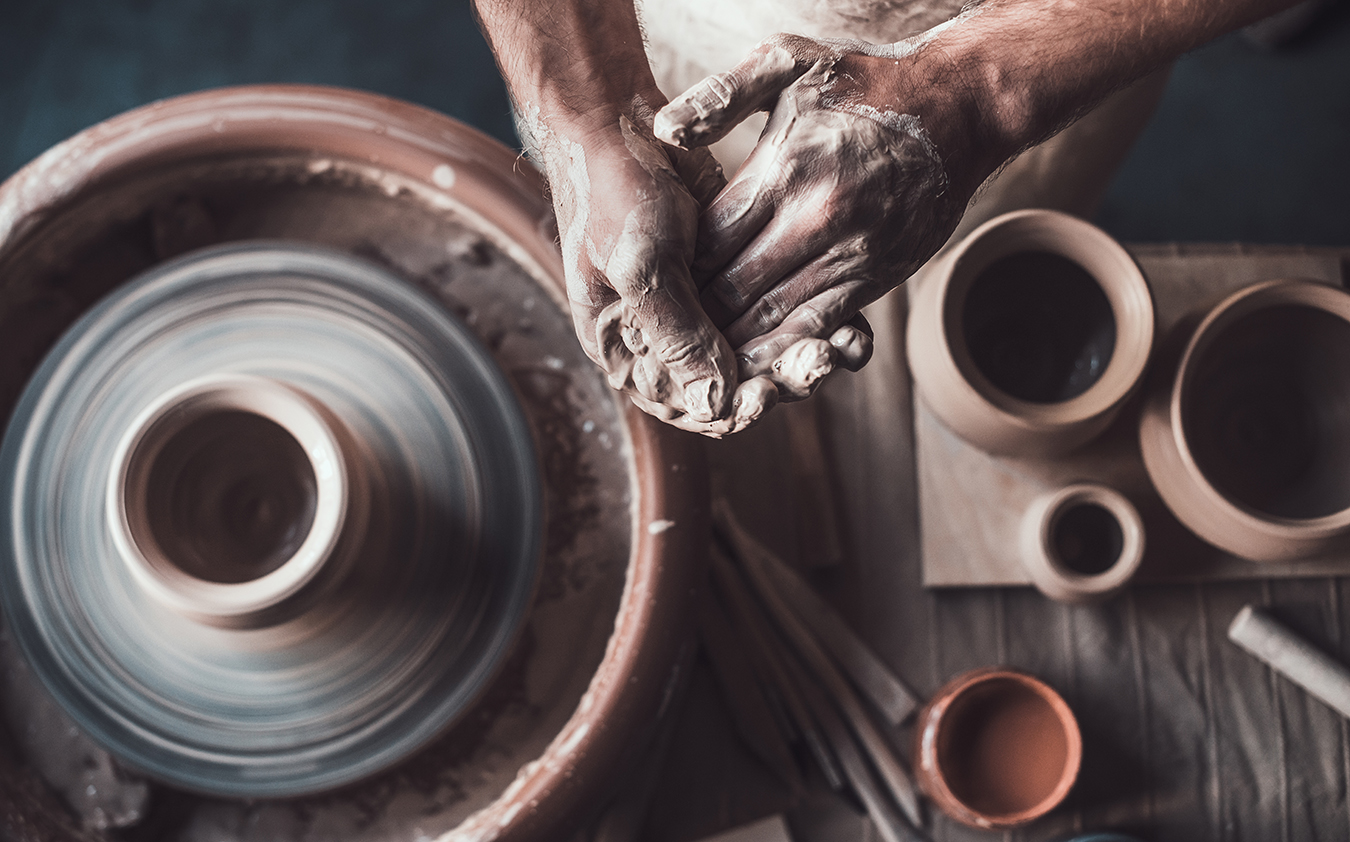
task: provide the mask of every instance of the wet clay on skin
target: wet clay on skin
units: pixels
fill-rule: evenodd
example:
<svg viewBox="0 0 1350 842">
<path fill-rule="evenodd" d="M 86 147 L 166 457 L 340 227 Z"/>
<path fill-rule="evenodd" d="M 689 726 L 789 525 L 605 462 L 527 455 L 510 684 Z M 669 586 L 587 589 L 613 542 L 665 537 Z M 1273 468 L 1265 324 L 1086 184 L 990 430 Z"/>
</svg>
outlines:
<svg viewBox="0 0 1350 842">
<path fill-rule="evenodd" d="M 954 701 L 946 714 L 938 750 L 938 763 L 953 794 L 971 809 L 987 816 L 1004 816 L 1031 810 L 1051 795 L 1062 778 L 1069 755 L 1068 739 L 1057 713 L 1046 700 L 1025 684 L 1011 679 L 997 679 L 970 690 Z"/>
</svg>

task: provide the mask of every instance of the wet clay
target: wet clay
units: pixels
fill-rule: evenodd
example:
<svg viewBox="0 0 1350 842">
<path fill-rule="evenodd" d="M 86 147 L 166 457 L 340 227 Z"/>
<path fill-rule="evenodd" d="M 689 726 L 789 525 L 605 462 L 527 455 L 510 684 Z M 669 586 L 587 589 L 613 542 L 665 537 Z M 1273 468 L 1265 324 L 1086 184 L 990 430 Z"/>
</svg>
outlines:
<svg viewBox="0 0 1350 842">
<path fill-rule="evenodd" d="M 177 432 L 156 456 L 148 478 L 146 507 L 152 534 L 168 559 L 191 576 L 213 582 L 236 583 L 254 580 L 274 570 L 291 557 L 305 539 L 314 520 L 316 490 L 314 472 L 300 444 L 280 425 L 257 414 L 235 410 L 209 414 Z"/>
<path fill-rule="evenodd" d="M 994 385 L 1015 398 L 1035 403 L 1058 403 L 1081 395 L 1099 380 L 1111 359 L 1117 334 L 1109 300 L 1095 279 L 1077 263 L 1060 255 L 1035 251 L 1012 254 L 996 260 L 976 277 L 966 295 L 962 323 L 966 343 L 976 367 Z"/>
<path fill-rule="evenodd" d="M 953 794 L 973 811 L 990 816 L 1004 816 L 1031 810 L 1050 797 L 1061 780 L 1069 760 L 1069 749 L 1062 721 L 1048 702 L 1031 688 L 1013 679 L 996 679 L 972 689 L 952 703 L 946 715 L 938 749 L 938 762 Z"/>
</svg>

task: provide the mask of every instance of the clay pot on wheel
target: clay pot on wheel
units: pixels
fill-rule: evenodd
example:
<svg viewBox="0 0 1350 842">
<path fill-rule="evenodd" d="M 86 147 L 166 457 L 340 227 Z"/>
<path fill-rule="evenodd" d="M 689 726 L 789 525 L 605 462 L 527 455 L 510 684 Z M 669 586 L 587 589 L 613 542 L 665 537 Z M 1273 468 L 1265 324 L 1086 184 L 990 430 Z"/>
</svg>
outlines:
<svg viewBox="0 0 1350 842">
<path fill-rule="evenodd" d="M 1036 457 L 1065 452 L 1086 442 L 1105 429 L 1137 385 L 1151 351 L 1154 324 L 1151 294 L 1136 264 L 1120 245 L 1089 223 L 1053 210 L 1023 210 L 1000 216 L 979 227 L 924 274 L 915 291 L 908 326 L 908 357 L 919 395 L 946 426 L 987 453 Z"/>
<path fill-rule="evenodd" d="M 0 186 L 0 414 L 8 419 L 26 382 L 58 339 L 96 304 L 136 281 L 158 290 L 155 272 L 247 258 L 260 272 L 297 272 L 291 257 L 332 268 L 326 282 L 354 272 L 419 312 L 450 325 L 478 351 L 464 358 L 367 330 L 371 347 L 427 363 L 410 377 L 428 384 L 440 365 L 469 360 L 514 408 L 541 521 L 520 533 L 537 552 L 538 574 L 515 592 L 522 616 L 499 636 L 450 718 L 409 736 L 423 746 L 410 767 L 369 783 L 356 775 L 390 768 L 350 766 L 345 799 L 315 799 L 287 814 L 290 802 L 265 800 L 333 784 L 314 777 L 298 788 L 223 793 L 264 801 L 211 801 L 211 809 L 307 834 L 306 821 L 340 835 L 346 802 L 371 806 L 361 831 L 389 840 L 450 833 L 507 840 L 558 839 L 610 793 L 626 766 L 640 757 L 686 656 L 698 566 L 707 546 L 706 475 L 696 442 L 618 399 L 578 347 L 571 327 L 551 211 L 538 176 L 516 153 L 447 117 L 395 100 L 354 91 L 306 86 L 260 86 L 211 91 L 155 103 L 97 125 L 47 152 Z M 130 559 L 123 592 L 152 596 L 146 611 L 179 618 L 193 642 L 246 638 L 280 609 L 287 622 L 343 559 L 327 552 L 333 539 L 385 535 L 350 502 L 370 478 L 346 428 L 379 416 L 364 411 L 333 418 L 331 398 L 295 385 L 306 371 L 327 370 L 313 345 L 292 356 L 273 354 L 287 374 L 278 380 L 249 360 L 223 378 L 155 386 L 127 398 L 146 413 L 118 429 L 93 430 L 116 444 L 121 474 L 89 483 L 103 501 L 86 514 L 113 522 Z M 301 487 L 295 546 L 281 540 L 275 569 L 233 575 L 195 571 L 164 547 L 183 537 L 179 525 L 142 482 L 186 433 L 236 410 L 275 428 L 281 474 Z M 477 438 L 460 434 L 447 447 L 471 478 L 504 482 Z M 19 640 L 56 697 L 81 698 L 33 631 Z M 406 591 L 389 597 L 392 607 L 445 597 L 447 613 L 481 588 L 475 579 L 463 591 Z M 3 585 L 9 622 L 31 610 L 15 575 Z M 325 297 L 343 318 L 375 314 L 360 296 Z M 352 673 L 418 645 L 393 639 Z M 405 477 L 445 467 L 436 456 L 399 463 Z M 370 376 L 346 394 L 371 398 L 394 379 Z M 195 345 L 163 357 L 190 367 L 205 359 Z M 424 403 L 431 422 L 462 397 L 446 388 L 445 404 Z M 319 628 L 339 627 L 345 615 L 334 610 Z M 452 551 L 441 566 L 454 571 L 463 558 Z M 76 721 L 94 721 L 93 708 L 71 712 Z M 232 470 L 228 454 L 214 461 L 224 477 Z M 463 640 L 484 623 L 469 615 Z M 237 662 L 250 657 L 243 645 L 228 650 Z M 355 377 L 329 360 L 335 379 Z M 263 651 L 286 642 L 256 637 Z M 421 522 L 448 524 L 434 509 Z M 370 495 L 393 513 L 399 502 Z M 409 674 L 406 685 L 436 680 Z"/>
<path fill-rule="evenodd" d="M 1311 281 L 1277 280 L 1251 286 L 1227 297 L 1205 316 L 1184 348 L 1174 373 L 1162 372 L 1144 408 L 1139 435 L 1145 465 L 1164 502 L 1184 525 L 1213 545 L 1242 558 L 1257 561 L 1289 561 L 1350 547 L 1350 293 Z"/>
</svg>

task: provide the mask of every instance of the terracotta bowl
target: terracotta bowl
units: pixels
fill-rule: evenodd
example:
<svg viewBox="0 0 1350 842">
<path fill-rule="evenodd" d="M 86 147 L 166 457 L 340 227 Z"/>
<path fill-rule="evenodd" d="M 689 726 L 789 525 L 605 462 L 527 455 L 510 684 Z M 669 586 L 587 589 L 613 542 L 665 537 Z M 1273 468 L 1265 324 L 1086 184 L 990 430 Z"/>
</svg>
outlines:
<svg viewBox="0 0 1350 842">
<path fill-rule="evenodd" d="M 1058 601 L 1080 603 L 1106 599 L 1125 587 L 1137 571 L 1143 558 L 1145 535 L 1142 519 L 1134 505 L 1115 489 L 1096 483 L 1077 483 L 1047 494 L 1035 500 L 1024 515 L 1021 533 L 1021 560 L 1037 588 L 1047 596 Z"/>
<path fill-rule="evenodd" d="M 644 749 L 688 653 L 695 589 L 707 543 L 706 474 L 697 442 L 618 400 L 577 346 L 568 314 L 556 230 L 540 177 L 515 152 L 451 119 L 403 102 L 360 92 L 309 86 L 260 86 L 216 90 L 158 102 L 92 127 L 40 156 L 0 187 L 0 412 L 7 418 L 30 373 L 62 332 L 103 296 L 148 269 L 198 248 L 259 239 L 286 241 L 350 253 L 406 279 L 453 311 L 491 352 L 521 404 L 538 458 L 546 517 L 539 584 L 522 633 L 496 676 L 466 715 L 407 764 L 375 781 L 347 785 L 342 798 L 319 797 L 302 802 L 203 802 L 215 815 L 212 834 L 228 826 L 293 827 L 297 838 L 320 825 L 340 835 L 353 803 L 363 804 L 362 833 L 392 840 L 450 833 L 450 838 L 556 839 L 592 811 Z M 0 750 L 0 812 L 29 811 L 28 826 L 64 827 L 68 820 L 40 805 L 82 802 L 82 781 L 47 782 L 56 794 L 6 802 L 27 753 L 44 750 L 19 740 L 17 757 Z M 258 413 L 322 447 L 337 441 L 299 399 Z M 333 496 L 319 489 L 316 516 L 336 518 L 312 533 L 326 541 L 343 518 L 323 505 Z M 241 609 L 247 611 L 284 597 L 290 584 L 279 581 Z M 164 585 L 173 572 L 149 563 L 140 572 Z M 307 571 L 287 562 L 277 570 L 303 578 Z M 169 581 L 165 599 L 181 597 Z M 153 418 L 141 431 L 154 439 Z"/>
<path fill-rule="evenodd" d="M 1162 372 L 1146 403 L 1139 429 L 1144 463 L 1163 500 L 1182 523 L 1206 541 L 1237 556 L 1256 561 L 1289 561 L 1344 548 L 1350 540 L 1350 293 L 1311 281 L 1275 280 L 1249 287 L 1229 296 L 1212 309 L 1193 332 L 1174 369 Z"/>
<path fill-rule="evenodd" d="M 918 279 L 908 326 L 908 359 L 921 398 L 948 427 L 985 452 L 1032 456 L 1066 452 L 1101 433 L 1135 389 L 1151 351 L 1154 323 L 1151 295 L 1139 268 L 1120 245 L 1088 222 L 1051 210 L 1024 210 L 1000 216 L 979 227 Z"/>
<path fill-rule="evenodd" d="M 946 684 L 922 710 L 917 721 L 915 770 L 921 788 L 945 814 L 964 824 L 983 829 L 1006 829 L 1028 824 L 1051 811 L 1064 800 L 1075 782 L 1081 762 L 1082 742 L 1076 719 L 1064 700 L 1044 682 L 1022 672 L 993 667 L 966 672 Z"/>
</svg>

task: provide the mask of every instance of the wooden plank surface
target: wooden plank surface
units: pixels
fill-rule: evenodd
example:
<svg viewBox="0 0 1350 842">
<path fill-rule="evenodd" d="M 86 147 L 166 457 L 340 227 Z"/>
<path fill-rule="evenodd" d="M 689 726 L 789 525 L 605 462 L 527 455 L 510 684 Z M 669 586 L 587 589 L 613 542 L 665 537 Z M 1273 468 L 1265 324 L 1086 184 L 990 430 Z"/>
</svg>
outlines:
<svg viewBox="0 0 1350 842">
<path fill-rule="evenodd" d="M 1341 576 L 1140 585 L 1101 605 L 1064 607 L 1028 587 L 924 588 L 911 393 L 903 358 L 904 297 L 894 294 L 868 310 L 878 335 L 878 356 L 861 373 L 834 378 L 814 400 L 833 487 L 844 561 L 832 568 L 798 569 L 899 677 L 925 699 L 960 671 L 991 664 L 1008 664 L 1038 675 L 1061 692 L 1080 719 L 1086 747 L 1079 782 L 1063 809 L 1003 839 L 1052 842 L 1082 830 L 1122 829 L 1156 842 L 1305 840 L 1317 842 L 1350 838 L 1345 793 L 1350 790 L 1350 744 L 1345 721 L 1230 643 L 1224 633 L 1234 614 L 1249 601 L 1263 606 L 1332 655 L 1350 663 L 1350 588 Z M 738 743 L 712 682 L 698 669 L 642 839 L 672 842 L 691 839 L 782 811 L 797 842 L 878 838 L 853 805 L 811 778 L 806 795 L 796 799 Z M 811 511 L 794 492 L 786 448 L 795 405 L 778 409 L 762 428 L 709 446 L 719 485 L 732 496 L 743 523 L 782 557 L 799 562 L 799 534 L 812 528 Z M 997 837 L 960 826 L 930 810 L 929 835 L 937 842 L 975 842 Z M 913 736 L 907 724 L 887 733 L 904 758 Z"/>
</svg>

